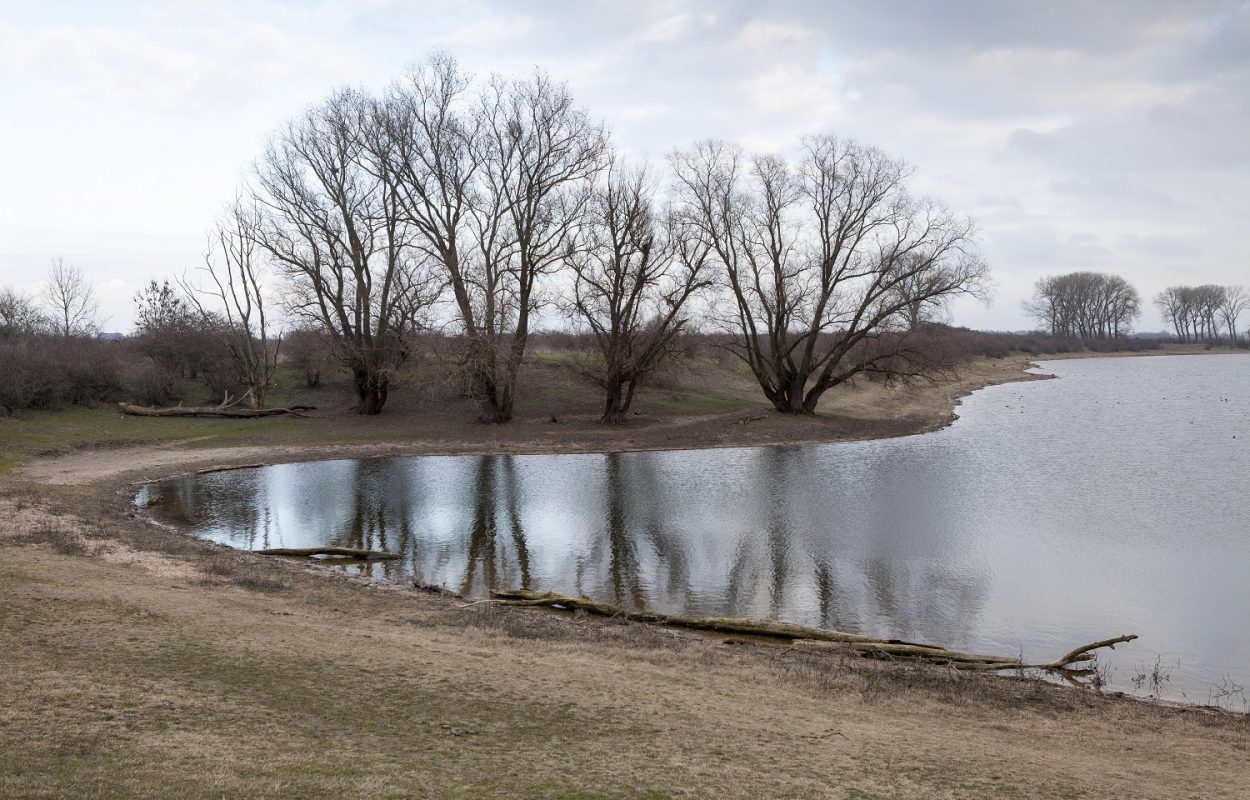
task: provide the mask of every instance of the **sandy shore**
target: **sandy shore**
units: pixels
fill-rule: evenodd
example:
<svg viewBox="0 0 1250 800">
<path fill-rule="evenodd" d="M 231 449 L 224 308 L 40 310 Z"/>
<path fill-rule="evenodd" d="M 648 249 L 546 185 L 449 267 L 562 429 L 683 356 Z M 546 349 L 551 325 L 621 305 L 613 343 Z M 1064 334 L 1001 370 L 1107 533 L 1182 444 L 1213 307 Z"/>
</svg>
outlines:
<svg viewBox="0 0 1250 800">
<path fill-rule="evenodd" d="M 130 516 L 130 482 L 213 465 L 388 453 L 537 452 L 793 443 L 913 433 L 950 423 L 959 397 L 983 385 L 1026 377 L 1024 359 L 987 363 L 948 385 L 897 390 L 866 386 L 812 422 L 738 414 L 648 421 L 616 431 L 575 420 L 554 425 L 528 419 L 513 427 L 413 428 L 409 438 L 389 442 L 256 445 L 201 448 L 188 441 L 76 451 L 27 461 L 0 486 L 0 797 L 723 797 L 944 798 L 1037 797 L 1212 798 L 1245 796 L 1250 720 L 1205 709 L 1164 707 L 1023 678 L 976 675 L 736 643 L 646 625 L 546 614 L 383 585 L 189 539 Z"/>
</svg>

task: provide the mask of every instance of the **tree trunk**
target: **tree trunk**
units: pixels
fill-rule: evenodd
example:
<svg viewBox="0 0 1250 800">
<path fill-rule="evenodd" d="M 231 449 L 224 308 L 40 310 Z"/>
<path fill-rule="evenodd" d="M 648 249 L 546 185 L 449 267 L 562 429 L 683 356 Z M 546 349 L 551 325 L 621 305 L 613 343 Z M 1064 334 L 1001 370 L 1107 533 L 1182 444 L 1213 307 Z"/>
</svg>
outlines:
<svg viewBox="0 0 1250 800">
<path fill-rule="evenodd" d="M 388 381 L 385 376 L 371 371 L 355 371 L 354 376 L 356 392 L 358 397 L 358 405 L 356 410 L 358 414 L 370 416 L 379 414 L 385 404 L 388 393 Z"/>
<path fill-rule="evenodd" d="M 780 385 L 777 390 L 771 391 L 765 387 L 765 394 L 773 404 L 776 410 L 782 413 L 808 415 L 814 414 L 814 399 L 811 408 L 808 407 L 804 390 L 806 385 L 806 376 L 793 376 Z"/>
<path fill-rule="evenodd" d="M 605 400 L 604 413 L 600 421 L 604 424 L 620 424 L 625 421 L 632 402 L 636 385 L 634 381 L 612 376 L 605 383 Z"/>
</svg>

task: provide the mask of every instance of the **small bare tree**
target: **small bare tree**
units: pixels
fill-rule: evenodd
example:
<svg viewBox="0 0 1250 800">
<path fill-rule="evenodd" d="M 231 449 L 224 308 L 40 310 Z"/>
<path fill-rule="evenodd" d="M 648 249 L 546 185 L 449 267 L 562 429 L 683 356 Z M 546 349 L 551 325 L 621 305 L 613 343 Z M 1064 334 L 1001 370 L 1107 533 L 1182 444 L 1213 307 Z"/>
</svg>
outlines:
<svg viewBox="0 0 1250 800">
<path fill-rule="evenodd" d="M 772 155 L 746 159 L 736 146 L 710 141 L 672 157 L 683 208 L 720 265 L 733 308 L 722 321 L 735 337 L 734 351 L 748 364 L 768 399 L 780 412 L 812 414 L 824 392 L 864 373 L 900 377 L 920 375 L 926 368 L 924 355 L 912 345 L 906 329 L 909 309 L 953 296 L 984 292 L 988 269 L 974 248 L 974 224 L 930 202 L 910 198 L 905 189 L 909 168 L 877 150 L 829 136 L 806 138 L 802 160 L 794 166 Z"/>
<path fill-rule="evenodd" d="M 684 311 L 692 294 L 708 285 L 704 278 L 709 249 L 675 216 L 657 210 L 654 190 L 644 169 L 627 170 L 613 163 L 588 205 L 582 242 L 569 258 L 574 278 L 571 298 L 564 303 L 566 314 L 577 323 L 587 324 L 593 334 L 603 363 L 591 375 L 605 390 L 604 424 L 623 422 L 638 388 L 673 352 L 675 339 L 688 323 Z"/>
<path fill-rule="evenodd" d="M 45 299 L 48 310 L 48 318 L 57 334 L 66 338 L 73 336 L 93 336 L 98 330 L 98 305 L 92 288 L 79 268 L 65 263 L 61 256 L 52 260 L 52 267 L 45 289 Z"/>
<path fill-rule="evenodd" d="M 253 409 L 262 409 L 273 385 L 282 338 L 280 333 L 271 338 L 262 283 L 262 266 L 258 260 L 257 247 L 261 218 L 256 208 L 237 198 L 210 233 L 203 269 L 209 276 L 213 286 L 201 288 L 184 284 L 183 288 L 205 321 L 224 319 L 224 343 Z M 207 298 L 212 307 L 206 305 L 200 298 Z"/>
<path fill-rule="evenodd" d="M 400 192 L 388 142 L 374 127 L 373 101 L 353 91 L 341 91 L 296 120 L 274 137 L 257 167 L 255 199 L 260 218 L 256 243 L 289 280 L 288 310 L 323 327 L 334 341 L 337 354 L 352 374 L 358 400 L 357 413 L 372 415 L 382 411 L 396 370 L 411 354 L 411 335 L 422 326 L 442 287 L 431 274 L 424 254 L 414 247 L 414 229 L 399 203 Z"/>
</svg>

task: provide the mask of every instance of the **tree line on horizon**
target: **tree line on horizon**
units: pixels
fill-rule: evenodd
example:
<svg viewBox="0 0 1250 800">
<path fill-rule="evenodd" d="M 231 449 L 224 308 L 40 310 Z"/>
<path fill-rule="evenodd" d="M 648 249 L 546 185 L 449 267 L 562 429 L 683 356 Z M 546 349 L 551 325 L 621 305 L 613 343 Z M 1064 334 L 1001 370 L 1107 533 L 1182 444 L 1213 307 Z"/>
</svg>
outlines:
<svg viewBox="0 0 1250 800">
<path fill-rule="evenodd" d="M 1033 297 L 1024 303 L 1024 309 L 1051 335 L 1090 339 L 1103 339 L 1127 336 L 1143 311 L 1139 292 L 1121 276 L 1104 273 L 1079 271 L 1061 275 L 1041 277 L 1035 284 Z M 1208 284 L 1199 286 L 1171 286 L 1156 295 L 1153 302 L 1180 341 L 1213 343 L 1223 341 L 1236 345 L 1242 338 L 1238 320 L 1250 306 L 1250 295 L 1244 287 Z"/>
</svg>

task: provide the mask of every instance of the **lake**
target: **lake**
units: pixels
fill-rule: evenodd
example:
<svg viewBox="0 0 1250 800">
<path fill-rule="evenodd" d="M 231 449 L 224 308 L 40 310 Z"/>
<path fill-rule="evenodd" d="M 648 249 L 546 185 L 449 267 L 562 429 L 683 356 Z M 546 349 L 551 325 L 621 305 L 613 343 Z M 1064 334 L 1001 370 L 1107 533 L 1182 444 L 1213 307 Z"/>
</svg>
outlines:
<svg viewBox="0 0 1250 800">
<path fill-rule="evenodd" d="M 1112 688 L 1242 709 L 1250 692 L 1250 355 L 1062 359 L 1039 364 L 1059 379 L 988 387 L 964 399 L 954 425 L 934 433 L 883 440 L 821 445 L 586 455 L 404 457 L 300 463 L 179 478 L 144 488 L 137 502 L 160 496 L 152 513 L 215 541 L 246 549 L 334 544 L 398 552 L 403 560 L 363 567 L 379 577 L 438 585 L 479 597 L 492 587 L 549 590 L 668 613 L 756 616 L 1036 660 L 1051 660 L 1077 645 L 1128 632 L 1142 638 L 1102 655 Z"/>
</svg>

